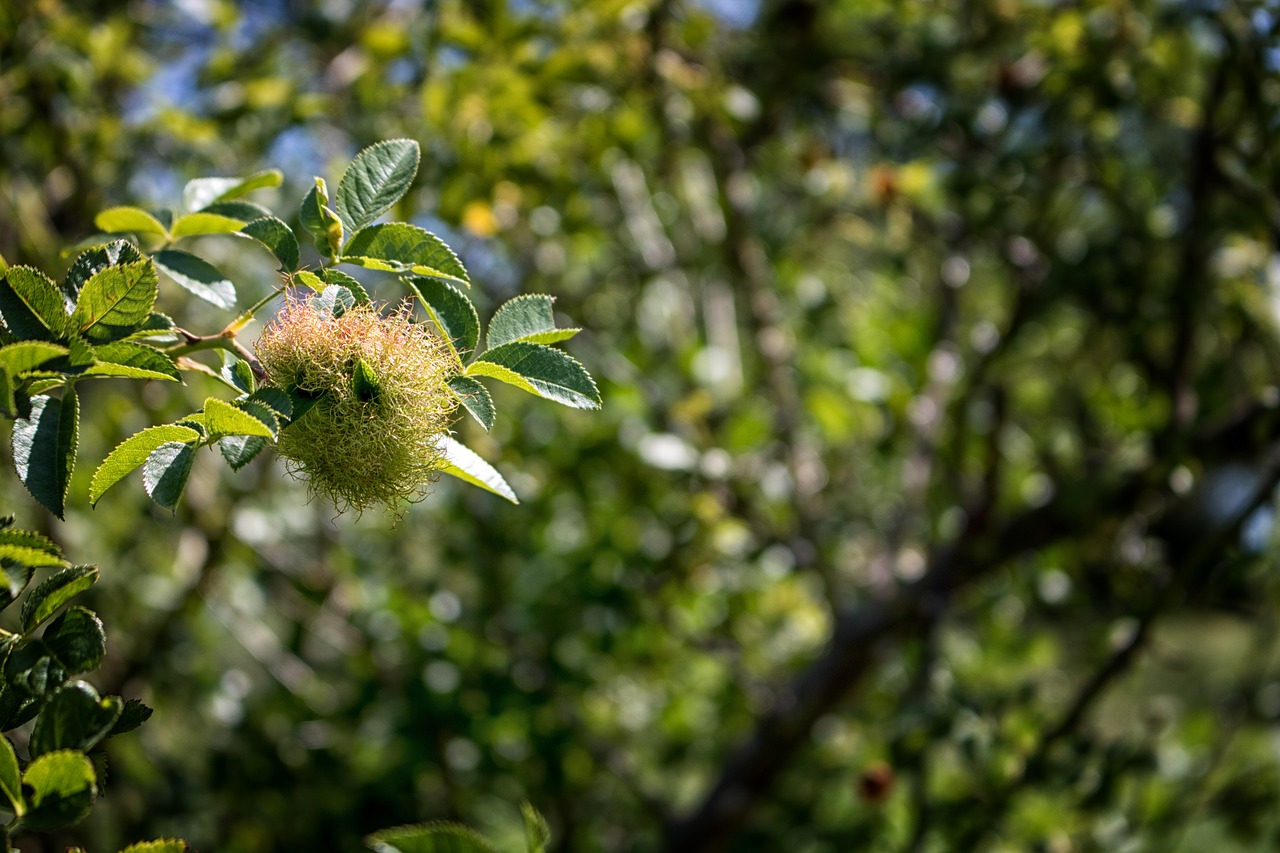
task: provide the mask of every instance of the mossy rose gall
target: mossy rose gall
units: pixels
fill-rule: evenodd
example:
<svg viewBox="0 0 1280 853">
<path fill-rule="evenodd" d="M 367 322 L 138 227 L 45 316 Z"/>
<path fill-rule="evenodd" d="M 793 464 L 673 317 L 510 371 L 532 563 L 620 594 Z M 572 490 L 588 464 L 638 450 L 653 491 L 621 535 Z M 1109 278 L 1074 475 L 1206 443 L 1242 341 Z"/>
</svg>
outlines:
<svg viewBox="0 0 1280 853">
<path fill-rule="evenodd" d="M 412 320 L 409 303 L 387 314 L 370 304 L 356 305 L 337 316 L 311 299 L 291 297 L 263 332 L 256 345 L 257 356 L 270 384 L 315 399 L 313 407 L 280 434 L 276 451 L 289 462 L 291 471 L 307 480 L 313 493 L 330 500 L 341 509 L 362 510 L 379 503 L 392 507 L 423 497 L 441 467 L 438 438 L 447 432 L 457 404 L 446 383 L 459 371 L 457 360 L 443 340 L 429 328 Z"/>
</svg>

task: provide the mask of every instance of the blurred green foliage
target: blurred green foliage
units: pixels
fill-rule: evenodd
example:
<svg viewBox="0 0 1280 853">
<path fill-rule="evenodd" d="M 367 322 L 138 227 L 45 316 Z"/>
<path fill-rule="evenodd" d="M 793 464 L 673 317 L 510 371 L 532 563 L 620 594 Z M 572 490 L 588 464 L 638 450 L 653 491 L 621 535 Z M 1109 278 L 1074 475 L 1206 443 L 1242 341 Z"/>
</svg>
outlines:
<svg viewBox="0 0 1280 853">
<path fill-rule="evenodd" d="M 567 346 L 601 380 L 602 414 L 549 412 L 499 388 L 493 434 L 460 421 L 459 434 L 508 476 L 523 505 L 445 483 L 397 525 L 333 514 L 264 459 L 231 477 L 209 453 L 197 460 L 186 504 L 172 517 L 126 491 L 88 511 L 87 480 L 73 479 L 65 526 L 42 515 L 9 478 L 5 505 L 104 573 L 87 598 L 114 632 L 96 686 L 157 708 L 145 730 L 110 746 L 112 780 L 77 840 L 97 850 L 145 836 L 180 835 L 206 851 L 357 849 L 362 835 L 393 824 L 458 818 L 514 850 L 524 835 L 512 803 L 528 798 L 548 816 L 556 850 L 1178 851 L 1275 849 L 1280 781 L 1275 546 L 1280 185 L 1280 11 L 1267 2 L 963 2 L 604 0 L 440 0 L 424 3 L 92 3 L 35 0 L 0 7 L 0 255 L 59 274 L 98 210 L 113 204 L 175 205 L 188 177 L 278 168 L 293 179 L 332 173 L 367 143 L 404 135 L 423 145 L 421 176 L 392 214 L 442 234 L 469 266 L 482 316 L 518 291 L 554 293 L 562 320 L 586 330 Z M 86 388 L 80 454 L 96 460 L 132 431 L 179 416 L 209 391 L 192 378 L 186 399 L 154 389 Z M 263 257 L 208 244 L 247 301 L 268 293 L 272 272 Z"/>
</svg>

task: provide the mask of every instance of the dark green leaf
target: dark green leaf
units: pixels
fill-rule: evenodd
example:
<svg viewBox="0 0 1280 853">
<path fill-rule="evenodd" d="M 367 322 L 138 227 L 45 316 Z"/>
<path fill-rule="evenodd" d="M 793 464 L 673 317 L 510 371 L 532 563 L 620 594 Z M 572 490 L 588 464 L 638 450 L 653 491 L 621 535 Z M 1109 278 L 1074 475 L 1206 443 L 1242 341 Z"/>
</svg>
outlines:
<svg viewBox="0 0 1280 853">
<path fill-rule="evenodd" d="M 164 249 L 154 255 L 156 266 L 176 283 L 200 298 L 224 309 L 235 308 L 236 294 L 234 284 L 212 265 L 196 255 L 177 249 Z"/>
<path fill-rule="evenodd" d="M 92 276 L 81 291 L 71 318 L 73 327 L 94 343 L 106 342 L 126 337 L 149 319 L 158 292 L 158 281 L 155 265 L 149 260 L 104 268 Z"/>
<path fill-rule="evenodd" d="M 247 361 L 230 352 L 221 350 L 222 365 L 220 373 L 227 382 L 247 394 L 252 394 L 256 387 L 256 378 L 251 367 Z"/>
<path fill-rule="evenodd" d="M 56 337 L 27 306 L 13 289 L 6 277 L 0 279 L 0 318 L 3 322 L 5 330 L 12 335 L 23 340 L 51 340 Z"/>
<path fill-rule="evenodd" d="M 492 428 L 496 414 L 492 399 L 487 389 L 478 381 L 469 377 L 459 375 L 452 378 L 449 382 L 449 386 L 465 409 L 476 419 L 486 431 Z"/>
<path fill-rule="evenodd" d="M 52 620 L 44 632 L 42 638 L 47 647 L 69 674 L 85 673 L 97 668 L 101 663 L 105 653 L 106 641 L 104 629 L 101 621 L 94 612 L 76 604 Z"/>
<path fill-rule="evenodd" d="M 477 347 L 480 327 L 478 313 L 469 298 L 456 287 L 447 282 L 426 277 L 406 276 L 402 280 L 421 302 L 461 361 Z"/>
<path fill-rule="evenodd" d="M 562 351 L 539 344 L 524 342 L 514 342 L 487 351 L 466 369 L 467 375 L 491 376 L 533 394 L 574 408 L 595 409 L 600 407 L 601 401 L 597 387 L 580 363 Z"/>
<path fill-rule="evenodd" d="M 31 400 L 31 415 L 14 422 L 11 439 L 14 464 L 20 479 L 34 498 L 62 519 L 77 446 L 79 409 L 78 398 L 73 386 L 67 386 L 62 399 L 39 395 Z"/>
<path fill-rule="evenodd" d="M 149 719 L 153 713 L 152 709 L 136 699 L 129 699 L 125 703 L 121 714 L 107 737 L 112 737 L 134 731 Z"/>
<path fill-rule="evenodd" d="M 363 150 L 355 157 L 340 180 L 335 203 L 335 208 L 348 233 L 354 233 L 365 227 L 399 200 L 409 188 L 416 174 L 420 156 L 418 142 L 406 139 L 393 139 L 378 143 Z"/>
<path fill-rule="evenodd" d="M 9 285 L 28 310 L 53 337 L 60 339 L 69 334 L 72 327 L 64 297 L 57 285 L 40 271 L 28 266 L 12 266 L 5 275 Z"/>
<path fill-rule="evenodd" d="M 192 445 L 179 442 L 168 442 L 160 446 L 150 454 L 143 468 L 144 488 L 153 501 L 172 512 L 176 510 L 176 504 L 183 492 L 190 474 L 194 459 L 194 451 Z"/>
<path fill-rule="evenodd" d="M 37 716 L 29 746 L 33 757 L 63 749 L 88 750 L 106 737 L 122 712 L 123 702 L 117 697 L 100 697 L 92 686 L 82 681 L 72 681 L 53 693 Z"/>
<path fill-rule="evenodd" d="M 64 750 L 45 754 L 32 761 L 23 776 L 23 782 L 30 788 L 29 811 L 21 820 L 21 825 L 29 830 L 48 831 L 72 825 L 85 817 L 91 809 L 96 790 L 96 776 L 91 762 L 83 753 L 75 750 Z"/>
<path fill-rule="evenodd" d="M 41 640 L 35 640 L 11 653 L 5 661 L 3 689 L 0 693 L 0 730 L 9 730 L 23 724 L 36 715 L 46 694 L 56 689 L 67 679 L 67 673 Z"/>
<path fill-rule="evenodd" d="M 396 222 L 370 226 L 354 235 L 344 248 L 340 261 L 368 268 L 396 272 L 409 272 L 469 285 L 469 278 L 465 269 L 453 251 L 439 238 L 424 229 L 405 223 Z"/>
<path fill-rule="evenodd" d="M 491 349 L 516 341 L 525 341 L 544 344 L 552 343 L 573 337 L 580 329 L 573 328 L 561 329 L 556 328 L 552 308 L 554 297 L 543 295 L 524 295 L 511 299 L 500 307 L 491 318 L 486 335 L 486 345 Z"/>
<path fill-rule="evenodd" d="M 376 853 L 495 853 L 494 849 L 486 839 L 474 830 L 459 824 L 444 822 L 438 822 L 384 829 L 367 837 L 364 842 Z"/>
<path fill-rule="evenodd" d="M 144 464 L 155 450 L 166 444 L 188 444 L 200 440 L 203 436 L 191 427 L 175 424 L 169 424 L 145 429 L 127 439 L 110 452 L 94 473 L 90 486 L 89 498 L 91 505 L 96 505 L 106 491 L 138 467 Z"/>
<path fill-rule="evenodd" d="M 299 247 L 297 239 L 290 228 L 281 220 L 273 216 L 264 216 L 249 222 L 242 228 L 241 232 L 259 241 L 271 251 L 281 263 L 280 271 L 287 273 L 297 269 L 299 261 Z"/>
<path fill-rule="evenodd" d="M 46 578 L 33 588 L 23 603 L 22 612 L 22 624 L 24 632 L 29 632 L 45 621 L 75 596 L 93 586 L 98 579 L 99 571 L 96 566 L 80 565 L 62 569 Z"/>
<path fill-rule="evenodd" d="M 282 423 L 287 423 L 292 416 L 293 408 L 293 403 L 288 394 L 280 389 L 270 386 L 262 386 L 250 395 L 249 400 L 263 403 L 271 409 Z"/>
<path fill-rule="evenodd" d="M 267 440 L 258 436 L 251 436 L 238 435 L 222 437 L 218 442 L 219 450 L 232 469 L 238 471 L 255 458 L 267 445 Z"/>
<path fill-rule="evenodd" d="M 77 256 L 60 285 L 69 312 L 73 309 L 81 290 L 93 275 L 106 267 L 142 261 L 144 257 L 133 244 L 125 240 L 119 240 L 105 244 L 92 246 Z"/>
</svg>

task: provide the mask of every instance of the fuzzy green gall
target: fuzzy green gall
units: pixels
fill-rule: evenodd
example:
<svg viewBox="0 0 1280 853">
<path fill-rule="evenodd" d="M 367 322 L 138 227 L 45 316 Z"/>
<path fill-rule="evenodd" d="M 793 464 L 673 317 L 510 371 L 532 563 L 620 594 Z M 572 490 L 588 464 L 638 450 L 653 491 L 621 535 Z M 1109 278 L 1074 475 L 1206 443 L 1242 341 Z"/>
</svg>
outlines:
<svg viewBox="0 0 1280 853">
<path fill-rule="evenodd" d="M 280 434 L 276 451 L 289 462 L 291 471 L 307 480 L 312 493 L 332 501 L 338 508 L 362 510 L 379 503 L 392 507 L 423 498 L 442 465 L 438 442 L 451 423 L 457 403 L 446 384 L 458 371 L 457 361 L 443 340 L 429 328 L 412 320 L 410 303 L 386 314 L 371 304 L 357 305 L 336 316 L 310 299 L 290 297 L 256 342 L 257 355 L 269 383 L 315 400 L 313 407 Z"/>
</svg>

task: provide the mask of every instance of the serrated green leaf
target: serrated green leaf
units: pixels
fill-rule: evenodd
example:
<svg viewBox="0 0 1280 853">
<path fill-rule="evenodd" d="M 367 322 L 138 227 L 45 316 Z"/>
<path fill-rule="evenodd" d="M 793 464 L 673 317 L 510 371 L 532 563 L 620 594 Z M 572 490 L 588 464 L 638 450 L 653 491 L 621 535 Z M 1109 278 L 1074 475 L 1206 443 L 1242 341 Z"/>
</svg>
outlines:
<svg viewBox="0 0 1280 853">
<path fill-rule="evenodd" d="M 486 335 L 486 343 L 490 350 L 511 342 L 522 341 L 545 344 L 553 343 L 573 337 L 581 329 L 571 328 L 556 328 L 552 308 L 554 297 L 543 295 L 525 295 L 516 297 L 503 304 L 491 318 Z"/>
<path fill-rule="evenodd" d="M 257 380 L 249 363 L 233 353 L 224 350 L 221 351 L 222 365 L 220 372 L 226 381 L 246 394 L 253 393 L 257 385 Z"/>
<path fill-rule="evenodd" d="M 179 839 L 160 839 L 135 843 L 121 850 L 120 853 L 188 853 L 191 849 L 187 843 Z"/>
<path fill-rule="evenodd" d="M 350 291 L 357 305 L 370 303 L 370 296 L 362 284 L 356 279 L 347 273 L 333 268 L 328 268 L 323 271 L 323 279 L 327 284 L 341 286 Z"/>
<path fill-rule="evenodd" d="M 256 401 L 264 404 L 270 408 L 282 423 L 286 423 L 291 419 L 293 410 L 293 403 L 289 395 L 281 389 L 270 386 L 262 386 L 253 392 L 247 399 L 251 401 Z"/>
<path fill-rule="evenodd" d="M 574 408 L 585 409 L 599 409 L 601 401 L 597 387 L 582 365 L 566 353 L 544 345 L 526 342 L 513 342 L 487 351 L 466 369 L 467 376 L 491 376 L 533 394 Z"/>
<path fill-rule="evenodd" d="M 12 745 L 6 737 L 0 737 L 0 789 L 8 799 L 16 817 L 20 817 L 26 812 L 26 803 L 22 793 L 22 787 L 21 776 L 17 757 Z"/>
<path fill-rule="evenodd" d="M 356 299 L 349 289 L 340 285 L 328 285 L 318 296 L 312 297 L 310 303 L 313 309 L 322 313 L 330 313 L 335 318 L 340 317 L 349 309 L 356 304 Z"/>
<path fill-rule="evenodd" d="M 125 702 L 121 715 L 117 720 L 107 737 L 112 737 L 136 730 L 152 716 L 153 710 L 137 699 L 130 699 Z"/>
<path fill-rule="evenodd" d="M 183 203 L 188 211 L 203 211 L 214 202 L 235 199 L 256 189 L 279 186 L 283 178 L 282 173 L 275 169 L 261 171 L 246 177 L 213 177 L 193 179 L 186 184 L 183 191 Z"/>
<path fill-rule="evenodd" d="M 134 470 L 145 463 L 151 454 L 162 445 L 170 443 L 188 444 L 200 440 L 202 435 L 192 428 L 175 424 L 147 428 L 127 439 L 110 452 L 94 473 L 90 486 L 89 498 L 91 505 L 96 505 L 106 491 Z"/>
<path fill-rule="evenodd" d="M 355 234 L 343 249 L 343 256 L 338 261 L 368 268 L 397 272 L 409 272 L 450 281 L 469 286 L 469 277 L 461 262 L 450 248 L 440 238 L 424 229 L 405 223 L 396 222 L 370 226 Z"/>
<path fill-rule="evenodd" d="M 102 343 L 121 339 L 132 333 L 149 320 L 158 291 L 158 279 L 154 263 L 149 259 L 143 261 L 107 267 L 94 274 L 80 292 L 70 324 L 92 343 Z"/>
<path fill-rule="evenodd" d="M 61 519 L 64 513 L 65 500 L 74 463 L 78 437 L 79 403 L 74 387 L 68 385 L 61 400 L 43 395 L 31 399 L 31 413 L 29 417 L 15 421 L 11 439 L 14 463 L 20 479 L 34 498 Z"/>
<path fill-rule="evenodd" d="M 22 631 L 30 631 L 50 617 L 63 605 L 97 583 L 97 566 L 68 566 L 67 569 L 61 569 L 41 580 L 27 595 L 27 601 L 22 602 Z"/>
<path fill-rule="evenodd" d="M 17 544 L 0 542 L 0 564 L 7 568 L 15 566 L 21 566 L 33 569 L 60 566 L 65 565 L 65 561 L 56 555 L 50 554 L 40 549 Z"/>
<path fill-rule="evenodd" d="M 107 209 L 97 214 L 94 220 L 95 226 L 105 233 L 149 233 L 168 237 L 168 232 L 164 225 L 145 209 L 129 206 L 120 206 Z"/>
<path fill-rule="evenodd" d="M 194 451 L 192 445 L 178 442 L 167 442 L 151 452 L 143 467 L 143 475 L 144 487 L 149 497 L 160 506 L 173 512 L 185 488 L 194 460 Z"/>
<path fill-rule="evenodd" d="M 46 694 L 54 690 L 66 680 L 67 673 L 41 640 L 32 640 L 9 654 L 4 663 L 3 678 L 3 688 L 0 692 L 0 730 L 10 730 L 24 724 L 37 714 Z"/>
<path fill-rule="evenodd" d="M 150 346 L 124 341 L 117 341 L 92 348 L 94 363 L 83 372 L 84 376 L 109 376 L 170 381 L 181 381 L 181 376 L 176 366 L 167 356 Z"/>
<path fill-rule="evenodd" d="M 478 381 L 469 377 L 459 375 L 452 378 L 449 382 L 449 386 L 463 406 L 487 432 L 495 422 L 496 413 L 492 399 L 487 389 Z"/>
<path fill-rule="evenodd" d="M 100 665 L 105 654 L 106 644 L 105 632 L 101 621 L 93 611 L 76 604 L 53 619 L 42 635 L 45 645 L 69 674 L 78 674 L 92 671 Z"/>
<path fill-rule="evenodd" d="M 69 354 L 68 349 L 61 345 L 44 341 L 22 341 L 0 347 L 0 366 L 16 377 L 52 359 Z"/>
<path fill-rule="evenodd" d="M 54 282 L 38 270 L 27 266 L 15 266 L 8 269 L 6 278 L 9 285 L 31 314 L 54 338 L 62 338 L 68 334 L 72 325 L 66 310 L 66 301 L 61 291 Z"/>
<path fill-rule="evenodd" d="M 527 853 L 544 853 L 551 839 L 550 829 L 545 819 L 532 804 L 526 801 L 521 803 L 520 808 L 525 828 Z"/>
<path fill-rule="evenodd" d="M 61 284 L 61 289 L 66 302 L 68 312 L 72 311 L 82 289 L 92 276 L 106 267 L 143 261 L 144 257 L 133 244 L 126 240 L 117 240 L 109 243 L 92 246 L 78 255 L 70 267 Z"/>
<path fill-rule="evenodd" d="M 441 453 L 444 464 L 441 471 L 500 496 L 515 504 L 519 503 L 514 491 L 499 473 L 476 453 L 447 435 L 441 435 L 437 441 L 437 446 Z"/>
<path fill-rule="evenodd" d="M 480 327 L 478 314 L 473 303 L 462 291 L 447 282 L 426 277 L 407 276 L 401 279 L 423 305 L 429 315 L 439 328 L 443 336 L 461 361 L 477 347 Z"/>
<path fill-rule="evenodd" d="M 12 545 L 37 551 L 43 554 L 45 558 L 52 558 L 58 562 L 52 563 L 27 564 L 40 566 L 59 565 L 62 561 L 62 551 L 58 545 L 43 535 L 33 531 L 15 529 L 8 525 L 0 529 L 0 545 Z"/>
<path fill-rule="evenodd" d="M 92 587 L 98 579 L 99 571 L 95 565 L 78 565 L 59 570 L 44 579 L 31 590 L 23 604 L 21 618 L 24 632 L 29 632 L 45 621 L 76 595 Z"/>
<path fill-rule="evenodd" d="M 0 278 L 0 318 L 6 331 L 14 337 L 26 340 L 51 340 L 56 337 L 27 306 L 12 288 L 7 277 Z"/>
<path fill-rule="evenodd" d="M 252 416 L 268 428 L 271 433 L 270 437 L 274 440 L 281 426 L 279 417 L 272 407 L 261 401 L 251 397 L 235 401 L 234 405 Z"/>
<path fill-rule="evenodd" d="M 96 790 L 96 776 L 92 763 L 82 752 L 75 750 L 62 750 L 44 754 L 32 761 L 23 776 L 23 781 L 31 790 L 28 813 L 21 819 L 21 825 L 27 829 L 45 831 L 57 829 L 72 825 L 85 817 L 91 809 Z"/>
<path fill-rule="evenodd" d="M 237 435 L 247 435 L 274 438 L 272 428 L 252 413 L 216 398 L 210 397 L 205 402 L 202 421 L 210 436 Z"/>
<path fill-rule="evenodd" d="M 218 214 L 200 212 L 183 215 L 175 221 L 171 230 L 171 234 L 174 239 L 191 236 L 234 233 L 242 229 L 245 224 L 242 220 Z"/>
<path fill-rule="evenodd" d="M 267 445 L 267 440 L 261 437 L 237 435 L 224 437 L 218 441 L 219 450 L 233 471 L 238 471 L 255 458 Z"/>
<path fill-rule="evenodd" d="M 271 251 L 280 262 L 280 271 L 287 273 L 297 269 L 300 254 L 297 238 L 287 224 L 273 216 L 264 216 L 249 222 L 242 228 L 241 232 L 259 241 Z"/>
<path fill-rule="evenodd" d="M 335 209 L 348 234 L 358 232 L 397 202 L 409 188 L 417 172 L 420 155 L 418 142 L 406 139 L 393 139 L 381 142 L 362 150 L 352 161 L 340 181 L 335 202 Z"/>
<path fill-rule="evenodd" d="M 53 693 L 37 717 L 29 745 L 33 757 L 64 749 L 88 750 L 105 738 L 122 712 L 123 702 L 117 697 L 100 697 L 92 686 L 82 681 L 72 681 Z"/>
<path fill-rule="evenodd" d="M 170 279 L 196 296 L 221 308 L 232 309 L 236 303 L 236 291 L 233 283 L 215 267 L 196 255 L 177 249 L 164 249 L 154 254 L 155 265 Z"/>
<path fill-rule="evenodd" d="M 445 822 L 435 822 L 408 826 L 395 827 L 376 832 L 365 839 L 365 844 L 377 853 L 495 853 L 494 849 L 484 837 L 474 830 L 460 824 Z"/>
</svg>

